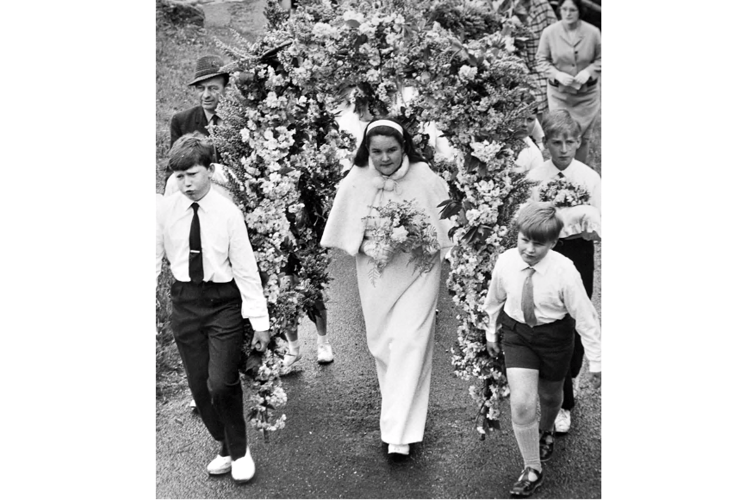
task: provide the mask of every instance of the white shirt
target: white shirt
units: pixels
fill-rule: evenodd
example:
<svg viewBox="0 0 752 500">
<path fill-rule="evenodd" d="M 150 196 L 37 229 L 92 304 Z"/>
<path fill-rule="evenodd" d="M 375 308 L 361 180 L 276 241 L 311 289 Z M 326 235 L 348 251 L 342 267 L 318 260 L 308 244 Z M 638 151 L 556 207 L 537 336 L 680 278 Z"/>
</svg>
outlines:
<svg viewBox="0 0 752 500">
<path fill-rule="evenodd" d="M 515 170 L 521 173 L 528 172 L 543 165 L 544 161 L 542 153 L 538 147 L 528 135 L 524 140 L 527 145 L 525 149 L 521 150 L 515 162 L 517 167 Z"/>
<path fill-rule="evenodd" d="M 242 213 L 233 203 L 220 195 L 212 187 L 204 197 L 198 201 L 204 282 L 227 283 L 234 279 L 240 291 L 242 300 L 241 315 L 249 319 L 255 331 L 269 330 L 269 316 L 256 261 L 248 236 Z M 193 201 L 179 192 L 164 198 L 158 214 L 157 227 L 156 268 L 159 277 L 162 259 L 166 255 L 175 280 L 189 283 L 189 233 L 194 212 L 191 206 Z"/>
<path fill-rule="evenodd" d="M 565 317 L 567 313 L 576 321 L 576 330 L 581 336 L 585 352 L 590 364 L 590 372 L 601 372 L 601 333 L 598 315 L 584 288 L 581 278 L 572 261 L 555 251 L 550 250 L 542 260 L 532 267 L 536 270 L 532 275 L 534 294 L 534 311 L 538 324 L 547 324 Z M 521 302 L 523 285 L 528 274 L 526 270 L 529 266 L 523 260 L 516 247 L 507 250 L 499 256 L 493 271 L 488 293 L 483 308 L 489 317 L 486 333 L 487 341 L 496 342 L 496 323 L 502 307 L 507 315 L 519 322 L 525 323 Z"/>
<path fill-rule="evenodd" d="M 601 179 L 599 174 L 594 170 L 578 160 L 573 159 L 569 166 L 564 170 L 560 170 L 555 166 L 551 160 L 545 161 L 541 167 L 531 170 L 528 174 L 527 178 L 532 181 L 547 181 L 558 176 L 560 172 L 570 181 L 579 185 L 588 190 L 591 196 L 590 204 L 601 211 Z M 532 189 L 531 196 L 533 200 L 539 200 L 537 186 Z"/>
</svg>

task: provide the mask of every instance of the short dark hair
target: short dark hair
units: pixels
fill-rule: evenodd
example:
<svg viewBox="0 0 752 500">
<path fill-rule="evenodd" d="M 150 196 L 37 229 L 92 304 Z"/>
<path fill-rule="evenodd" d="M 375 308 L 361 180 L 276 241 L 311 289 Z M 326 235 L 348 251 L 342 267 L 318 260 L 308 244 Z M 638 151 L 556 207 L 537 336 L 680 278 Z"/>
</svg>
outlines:
<svg viewBox="0 0 752 500">
<path fill-rule="evenodd" d="M 577 121 L 573 119 L 571 115 L 567 110 L 560 109 L 546 113 L 543 118 L 541 126 L 543 130 L 546 142 L 550 138 L 558 134 L 566 135 L 570 135 L 574 137 L 580 138 L 582 134 L 581 128 Z"/>
<path fill-rule="evenodd" d="M 536 242 L 545 243 L 556 242 L 564 225 L 553 204 L 540 202 L 530 202 L 521 209 L 517 216 L 517 225 L 519 230 L 522 234 Z"/>
<path fill-rule="evenodd" d="M 171 171 L 184 171 L 189 169 L 196 165 L 200 165 L 209 168 L 214 158 L 214 146 L 210 139 L 206 136 L 198 132 L 191 132 L 180 137 L 173 145 L 169 153 L 169 160 L 168 165 Z"/>
<path fill-rule="evenodd" d="M 371 121 L 367 127 L 360 145 L 357 150 L 353 163 L 359 167 L 364 167 L 368 166 L 370 139 L 375 136 L 383 136 L 394 137 L 398 142 L 411 163 L 426 161 L 415 149 L 411 136 L 408 130 L 398 121 L 392 118 L 378 118 Z M 370 127 L 370 124 L 378 120 L 387 120 L 393 122 L 403 129 L 403 133 L 390 126 L 383 125 Z"/>
</svg>

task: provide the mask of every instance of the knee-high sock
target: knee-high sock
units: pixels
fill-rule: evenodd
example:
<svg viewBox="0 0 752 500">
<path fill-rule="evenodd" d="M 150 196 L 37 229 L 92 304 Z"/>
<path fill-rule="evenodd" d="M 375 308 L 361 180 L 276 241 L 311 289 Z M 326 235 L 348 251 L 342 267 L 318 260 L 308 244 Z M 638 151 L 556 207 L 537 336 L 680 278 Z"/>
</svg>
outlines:
<svg viewBox="0 0 752 500">
<path fill-rule="evenodd" d="M 524 466 L 532 468 L 540 472 L 542 469 L 540 458 L 538 422 L 534 420 L 531 424 L 524 426 L 512 423 L 515 436 L 524 461 Z"/>
</svg>

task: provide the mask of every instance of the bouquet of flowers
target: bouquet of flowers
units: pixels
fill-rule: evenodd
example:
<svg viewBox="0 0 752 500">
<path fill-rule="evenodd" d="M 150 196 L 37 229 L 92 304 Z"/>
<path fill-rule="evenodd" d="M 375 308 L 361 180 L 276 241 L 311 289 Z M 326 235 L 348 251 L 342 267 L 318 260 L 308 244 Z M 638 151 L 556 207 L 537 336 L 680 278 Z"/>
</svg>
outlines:
<svg viewBox="0 0 752 500">
<path fill-rule="evenodd" d="M 557 178 L 539 186 L 539 197 L 540 201 L 553 203 L 565 224 L 559 238 L 565 238 L 578 235 L 587 240 L 600 240 L 601 225 L 600 220 L 600 211 L 595 207 L 590 205 L 590 193 L 583 187 L 564 178 Z"/>
<path fill-rule="evenodd" d="M 408 264 L 415 264 L 415 270 L 421 273 L 427 273 L 433 268 L 434 262 L 433 256 L 440 248 L 437 237 L 436 229 L 429 221 L 424 211 L 417 206 L 415 200 L 398 202 L 390 201 L 385 205 L 380 207 L 373 207 L 377 212 L 379 216 L 368 216 L 363 219 L 373 219 L 367 232 L 367 238 L 364 242 L 363 251 L 373 260 L 373 267 L 369 274 L 370 281 L 375 287 L 375 282 L 380 276 L 396 250 L 411 254 Z"/>
<path fill-rule="evenodd" d="M 539 190 L 539 200 L 542 202 L 548 202 L 553 203 L 556 208 L 570 207 L 582 205 L 589 205 L 590 197 L 590 193 L 580 185 L 572 182 L 566 178 L 558 177 L 540 185 Z"/>
</svg>

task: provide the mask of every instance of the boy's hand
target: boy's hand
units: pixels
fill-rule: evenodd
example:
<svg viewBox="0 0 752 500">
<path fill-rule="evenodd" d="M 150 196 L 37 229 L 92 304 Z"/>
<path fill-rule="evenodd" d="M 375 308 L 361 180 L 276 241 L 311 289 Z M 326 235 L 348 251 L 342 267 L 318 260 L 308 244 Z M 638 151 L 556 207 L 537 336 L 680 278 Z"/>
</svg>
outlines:
<svg viewBox="0 0 752 500">
<path fill-rule="evenodd" d="M 592 372 L 591 375 L 592 382 L 595 389 L 599 389 L 601 386 L 601 372 Z"/>
<path fill-rule="evenodd" d="M 263 331 L 255 331 L 252 340 L 252 348 L 257 350 L 261 352 L 265 351 L 270 340 L 270 335 L 268 329 Z"/>
<path fill-rule="evenodd" d="M 591 75 L 587 69 L 584 69 L 578 73 L 574 78 L 574 80 L 578 83 L 583 85 L 589 80 Z"/>
<path fill-rule="evenodd" d="M 555 79 L 565 86 L 569 86 L 574 82 L 575 78 L 568 74 L 560 71 L 556 73 Z"/>
<path fill-rule="evenodd" d="M 500 350 L 497 343 L 493 342 L 487 341 L 487 350 L 492 358 L 496 357 L 500 354 Z"/>
</svg>

